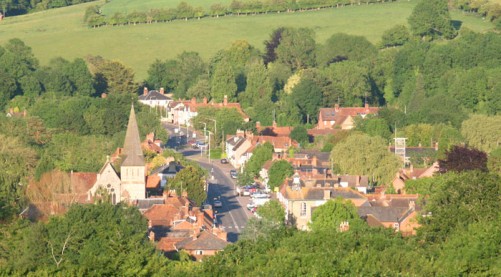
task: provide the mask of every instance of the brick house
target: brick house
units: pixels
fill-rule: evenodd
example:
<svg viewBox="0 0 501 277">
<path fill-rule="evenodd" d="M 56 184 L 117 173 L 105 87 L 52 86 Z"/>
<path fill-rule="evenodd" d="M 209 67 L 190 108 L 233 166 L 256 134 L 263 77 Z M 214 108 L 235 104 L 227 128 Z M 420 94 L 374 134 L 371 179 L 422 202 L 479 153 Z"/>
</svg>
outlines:
<svg viewBox="0 0 501 277">
<path fill-rule="evenodd" d="M 369 107 L 369 104 L 366 103 L 364 107 L 347 107 L 343 108 L 336 104 L 334 108 L 322 108 L 319 110 L 318 121 L 316 128 L 321 130 L 328 129 L 337 129 L 348 130 L 354 128 L 354 118 L 360 116 L 358 117 L 364 118 L 370 114 L 377 114 L 380 108 L 376 107 Z"/>
</svg>

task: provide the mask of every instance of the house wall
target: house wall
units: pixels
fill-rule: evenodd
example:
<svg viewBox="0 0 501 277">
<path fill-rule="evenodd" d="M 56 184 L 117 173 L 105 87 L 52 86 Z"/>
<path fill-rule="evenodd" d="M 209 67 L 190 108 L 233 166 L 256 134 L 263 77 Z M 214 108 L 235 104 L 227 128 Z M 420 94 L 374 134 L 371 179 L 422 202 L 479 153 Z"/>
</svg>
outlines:
<svg viewBox="0 0 501 277">
<path fill-rule="evenodd" d="M 400 224 L 400 231 L 404 236 L 411 235 L 415 235 L 416 233 L 416 229 L 420 227 L 421 226 L 418 222 L 417 212 L 413 211 L 410 215 L 405 218 Z"/>
<path fill-rule="evenodd" d="M 354 121 L 352 117 L 350 116 L 349 116 L 342 122 L 341 127 L 341 129 L 345 130 L 349 130 L 354 128 Z"/>
<path fill-rule="evenodd" d="M 295 222 L 296 227 L 300 230 L 310 230 L 308 225 L 311 220 L 311 211 L 313 207 L 317 207 L 322 205 L 327 201 L 323 200 L 289 200 L 286 206 L 288 208 L 287 213 L 292 216 L 292 217 Z M 303 202 L 306 206 L 306 214 L 303 216 L 301 213 Z"/>
</svg>

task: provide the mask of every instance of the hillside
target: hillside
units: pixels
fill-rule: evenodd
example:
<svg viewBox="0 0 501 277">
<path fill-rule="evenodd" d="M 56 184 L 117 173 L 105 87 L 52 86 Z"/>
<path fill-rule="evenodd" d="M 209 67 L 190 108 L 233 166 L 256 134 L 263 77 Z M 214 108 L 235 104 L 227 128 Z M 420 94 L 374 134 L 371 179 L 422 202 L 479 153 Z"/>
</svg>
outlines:
<svg viewBox="0 0 501 277">
<path fill-rule="evenodd" d="M 138 81 L 146 78 L 149 65 L 156 59 L 166 59 L 175 57 L 184 51 L 198 51 L 204 59 L 209 59 L 216 51 L 228 47 L 234 40 L 246 40 L 263 50 L 263 41 L 267 39 L 272 30 L 280 26 L 301 27 L 309 27 L 316 31 L 316 42 L 322 43 L 334 33 L 339 32 L 365 36 L 373 43 L 377 43 L 383 31 L 397 24 L 406 24 L 406 20 L 415 4 L 407 1 L 385 4 L 354 6 L 311 12 L 274 14 L 253 16 L 229 16 L 218 18 L 207 18 L 196 20 L 132 26 L 108 27 L 93 29 L 86 27 L 82 20 L 86 8 L 103 2 L 89 3 L 4 19 L 0 24 L 0 43 L 2 44 L 14 37 L 20 38 L 33 49 L 34 53 L 44 65 L 51 59 L 58 56 L 68 59 L 90 55 L 100 55 L 109 59 L 116 59 L 133 68 Z M 477 17 L 465 15 L 459 12 L 452 12 L 453 19 L 461 21 L 465 27 L 480 32 L 491 28 L 491 24 L 483 21 Z M 131 3 L 137 3 L 137 1 L 127 1 Z M 142 1 L 148 3 L 153 1 Z"/>
</svg>

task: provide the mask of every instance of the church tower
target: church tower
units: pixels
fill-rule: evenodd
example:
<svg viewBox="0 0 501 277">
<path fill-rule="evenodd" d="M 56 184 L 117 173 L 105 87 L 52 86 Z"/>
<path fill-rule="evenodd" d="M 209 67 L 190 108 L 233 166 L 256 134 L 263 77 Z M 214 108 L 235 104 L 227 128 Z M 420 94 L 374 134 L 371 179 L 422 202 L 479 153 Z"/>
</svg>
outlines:
<svg viewBox="0 0 501 277">
<path fill-rule="evenodd" d="M 138 127 L 133 105 L 132 105 L 127 129 L 125 139 L 123 152 L 124 156 L 124 160 L 121 165 L 121 201 L 130 201 L 138 199 L 146 199 L 145 176 L 145 163 L 143 153 L 141 148 L 141 144 Z"/>
</svg>

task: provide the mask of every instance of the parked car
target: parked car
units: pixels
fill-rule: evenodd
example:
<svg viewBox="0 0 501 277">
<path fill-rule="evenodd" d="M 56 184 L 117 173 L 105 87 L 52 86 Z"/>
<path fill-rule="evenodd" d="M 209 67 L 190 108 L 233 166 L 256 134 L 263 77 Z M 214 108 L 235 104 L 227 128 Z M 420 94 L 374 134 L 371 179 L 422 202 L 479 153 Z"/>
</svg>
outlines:
<svg viewBox="0 0 501 277">
<path fill-rule="evenodd" d="M 222 201 L 218 200 L 215 200 L 214 203 L 213 207 L 214 206 L 216 208 L 221 208 L 223 206 Z"/>
<path fill-rule="evenodd" d="M 257 185 L 253 184 L 254 185 L 250 185 L 241 187 L 237 187 L 237 194 L 240 196 L 249 196 L 254 193 L 258 191 L 259 187 Z"/>
<path fill-rule="evenodd" d="M 192 148 L 197 149 L 202 148 L 200 149 L 204 149 L 207 148 L 207 144 L 205 142 L 201 141 L 197 141 L 194 143 L 192 143 Z"/>
<path fill-rule="evenodd" d="M 258 191 L 254 193 L 251 196 L 251 198 L 256 199 L 266 199 L 270 198 L 270 195 L 266 193 L 260 192 L 262 191 Z"/>
<path fill-rule="evenodd" d="M 231 171 L 230 169 L 230 174 L 231 178 L 236 179 L 238 178 L 238 174 L 236 170 L 232 169 Z"/>
<path fill-rule="evenodd" d="M 225 158 L 224 158 L 220 160 L 221 164 L 228 164 L 228 160 Z"/>
</svg>

